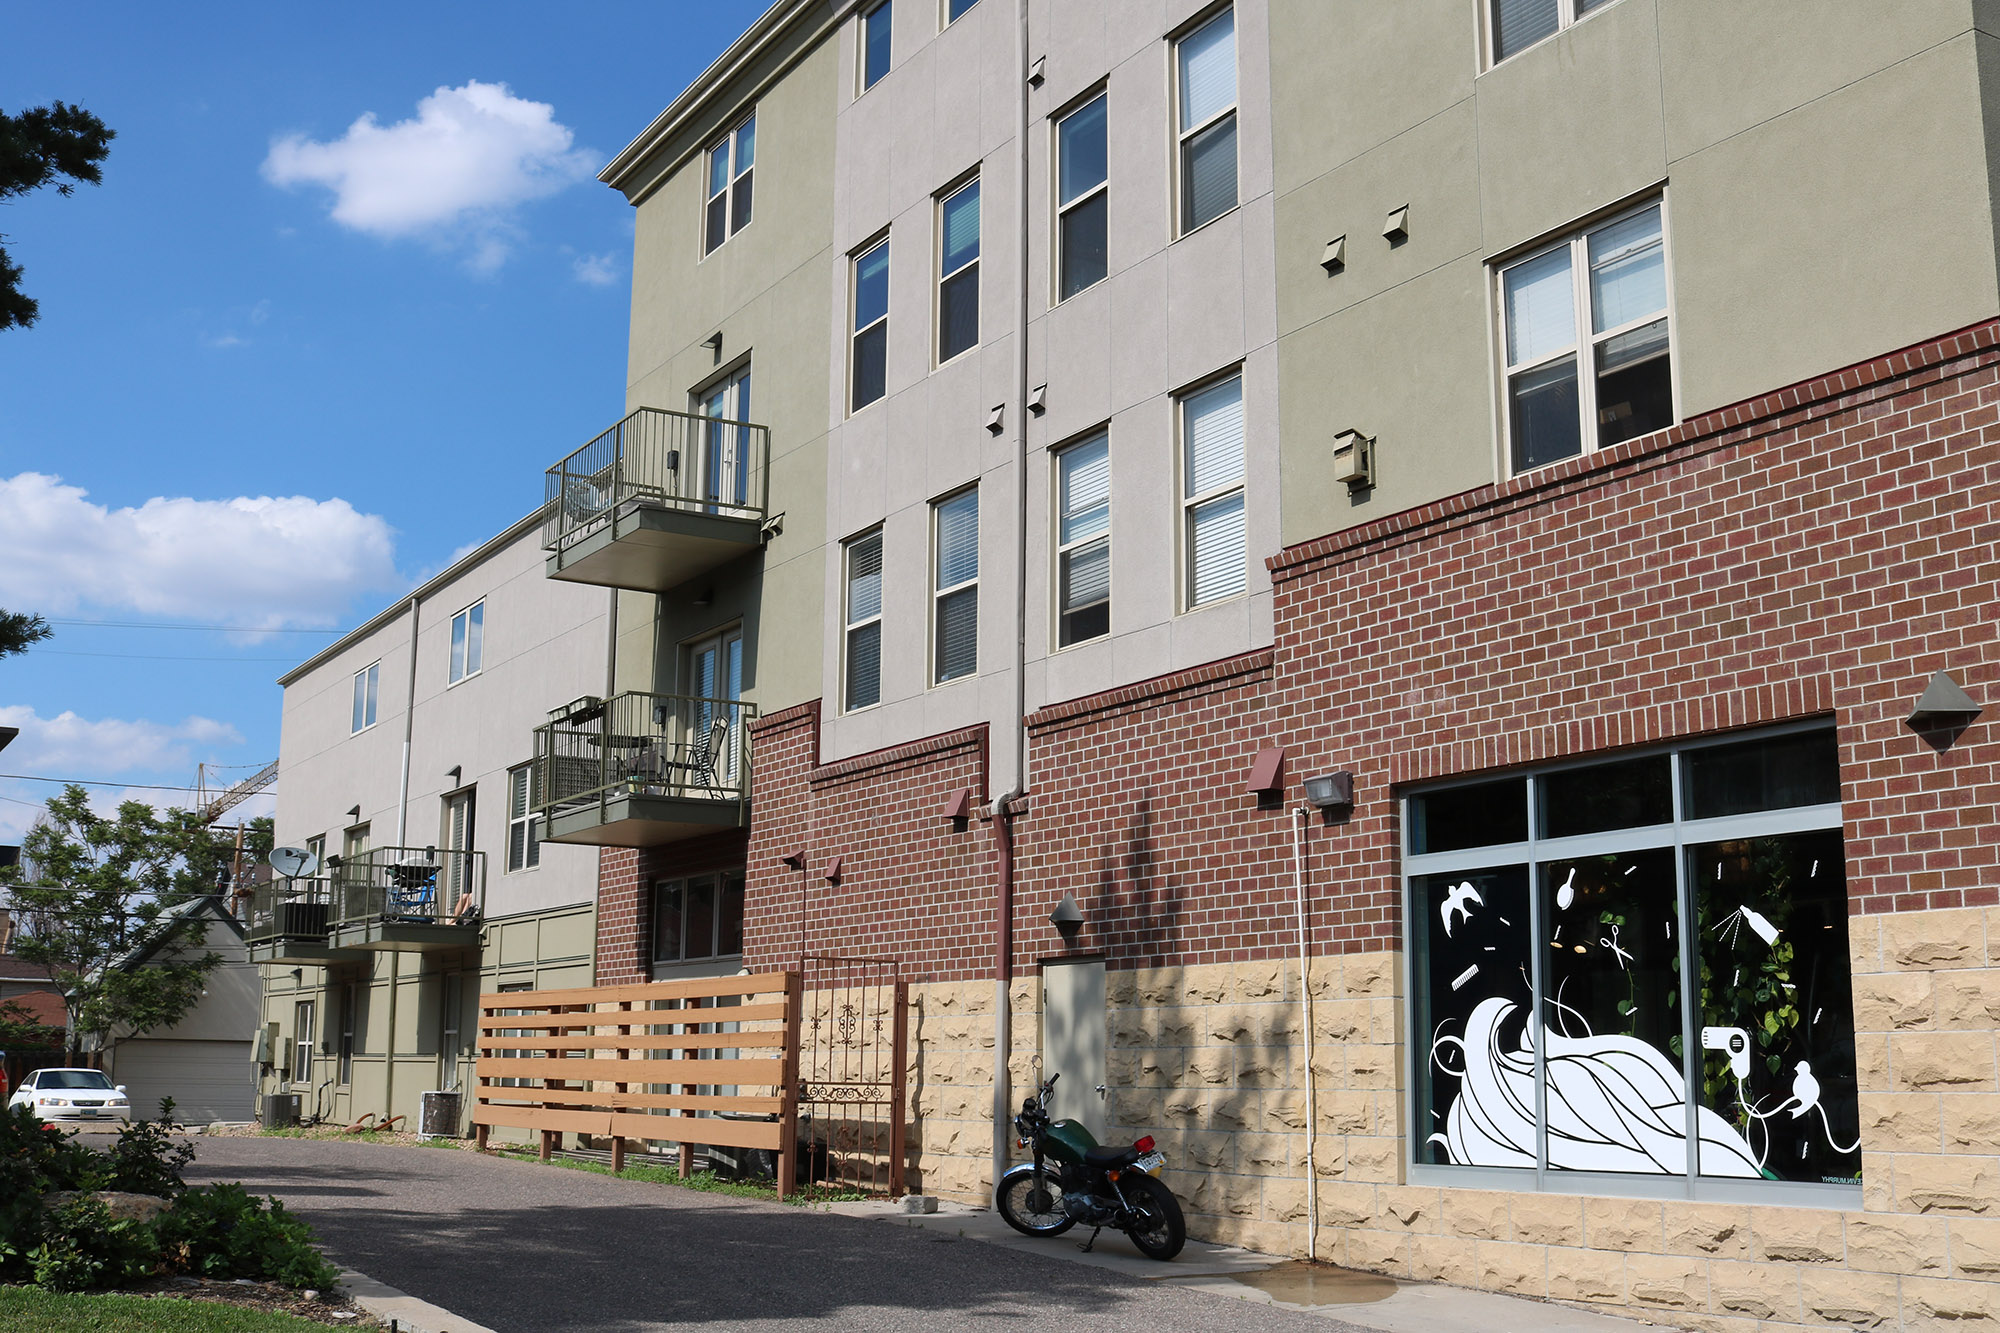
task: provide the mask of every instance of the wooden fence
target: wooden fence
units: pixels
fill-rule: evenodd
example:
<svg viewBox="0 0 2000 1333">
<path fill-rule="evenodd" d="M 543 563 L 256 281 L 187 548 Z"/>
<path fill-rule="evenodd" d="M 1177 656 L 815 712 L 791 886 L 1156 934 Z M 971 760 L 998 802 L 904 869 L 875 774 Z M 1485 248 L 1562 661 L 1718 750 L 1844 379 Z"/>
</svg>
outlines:
<svg viewBox="0 0 2000 1333">
<path fill-rule="evenodd" d="M 696 1144 L 774 1151 L 778 1196 L 796 1191 L 801 981 L 796 971 L 570 990 L 482 993 L 478 1040 L 477 1097 L 472 1116 L 479 1148 L 485 1149 L 490 1127 L 539 1131 L 542 1157 L 547 1158 L 566 1132 L 611 1139 L 613 1171 L 622 1170 L 627 1141 L 680 1143 L 682 1173 L 689 1171 Z M 723 1112 L 771 1119 L 724 1118 Z"/>
</svg>

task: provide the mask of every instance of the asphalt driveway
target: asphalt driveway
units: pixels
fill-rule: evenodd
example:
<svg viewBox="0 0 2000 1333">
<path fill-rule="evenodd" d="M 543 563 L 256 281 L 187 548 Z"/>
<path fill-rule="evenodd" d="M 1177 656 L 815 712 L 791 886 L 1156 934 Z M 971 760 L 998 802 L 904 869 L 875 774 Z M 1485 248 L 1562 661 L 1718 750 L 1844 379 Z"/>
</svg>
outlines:
<svg viewBox="0 0 2000 1333">
<path fill-rule="evenodd" d="M 827 1329 L 1065 1328 L 1072 1329 L 1326 1333 L 1352 1328 L 1336 1321 L 1153 1282 L 927 1230 L 442 1149 L 300 1139 L 203 1137 L 189 1182 L 240 1180 L 257 1194 L 274 1194 L 312 1223 L 339 1263 L 503 1333 L 620 1333 L 691 1326 L 731 1329 L 791 1329 L 808 1320 Z"/>
</svg>

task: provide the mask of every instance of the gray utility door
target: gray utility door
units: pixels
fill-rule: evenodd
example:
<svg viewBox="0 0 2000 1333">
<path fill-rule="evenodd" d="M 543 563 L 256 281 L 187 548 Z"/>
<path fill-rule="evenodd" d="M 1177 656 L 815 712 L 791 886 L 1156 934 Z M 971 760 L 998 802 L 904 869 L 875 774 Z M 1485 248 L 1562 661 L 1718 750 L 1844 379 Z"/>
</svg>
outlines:
<svg viewBox="0 0 2000 1333">
<path fill-rule="evenodd" d="M 176 1103 L 175 1117 L 187 1125 L 221 1120 L 244 1121 L 254 1119 L 252 1050 L 250 1041 L 216 1041 L 137 1038 L 117 1043 L 112 1056 L 112 1080 L 127 1087 L 134 1119 L 158 1117 L 161 1097 L 170 1095 Z"/>
<path fill-rule="evenodd" d="M 1060 1073 L 1049 1110 L 1056 1119 L 1072 1118 L 1081 1121 L 1102 1141 L 1106 1129 L 1107 1097 L 1098 1091 L 1107 1078 L 1107 1034 L 1105 968 L 1102 958 L 1043 963 L 1042 1047 L 1043 1074 Z"/>
</svg>

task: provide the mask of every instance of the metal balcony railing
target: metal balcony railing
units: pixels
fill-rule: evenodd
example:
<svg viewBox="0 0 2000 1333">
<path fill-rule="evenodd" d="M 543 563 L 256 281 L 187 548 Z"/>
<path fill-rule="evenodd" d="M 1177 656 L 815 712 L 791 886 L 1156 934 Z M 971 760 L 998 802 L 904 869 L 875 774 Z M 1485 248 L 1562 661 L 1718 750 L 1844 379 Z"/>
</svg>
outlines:
<svg viewBox="0 0 2000 1333">
<path fill-rule="evenodd" d="M 280 941 L 309 942 L 326 940 L 330 925 L 331 887 L 325 878 L 275 879 L 252 887 L 249 918 L 245 932 L 246 942 L 254 945 Z"/>
<path fill-rule="evenodd" d="M 747 722 L 756 716 L 756 706 L 737 700 L 634 692 L 607 699 L 584 698 L 551 713 L 551 721 L 536 730 L 536 774 L 544 819 L 620 795 L 644 795 L 742 803 L 747 799 L 750 784 Z"/>
<path fill-rule="evenodd" d="M 450 926 L 476 925 L 483 915 L 486 861 L 482 852 L 435 848 L 376 847 L 349 857 L 328 857 L 327 874 L 332 890 L 333 923 L 342 926 L 369 923 Z"/>
<path fill-rule="evenodd" d="M 547 470 L 544 548 L 556 553 L 612 521 L 629 503 L 650 504 L 689 513 L 760 521 L 767 515 L 769 431 L 766 426 L 652 408 L 640 408 Z"/>
</svg>

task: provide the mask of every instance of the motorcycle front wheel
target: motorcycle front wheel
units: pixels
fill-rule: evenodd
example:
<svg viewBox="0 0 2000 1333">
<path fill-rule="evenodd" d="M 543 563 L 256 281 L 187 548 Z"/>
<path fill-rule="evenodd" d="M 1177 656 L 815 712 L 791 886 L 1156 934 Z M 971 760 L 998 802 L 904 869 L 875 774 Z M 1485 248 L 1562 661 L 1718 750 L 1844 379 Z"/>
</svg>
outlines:
<svg viewBox="0 0 2000 1333">
<path fill-rule="evenodd" d="M 1031 1166 L 1006 1173 L 996 1194 L 996 1204 L 1003 1219 L 1016 1230 L 1029 1236 L 1055 1236 L 1068 1230 L 1075 1224 L 1062 1207 L 1062 1191 L 1054 1172 L 1044 1171 L 1040 1183 L 1036 1179 Z"/>
<path fill-rule="evenodd" d="M 1149 1258 L 1163 1261 L 1173 1259 L 1182 1249 L 1187 1238 L 1183 1213 L 1172 1192 L 1160 1181 L 1150 1176 L 1126 1176 L 1135 1183 L 1126 1190 L 1131 1222 L 1127 1232 L 1137 1248 Z"/>
</svg>

